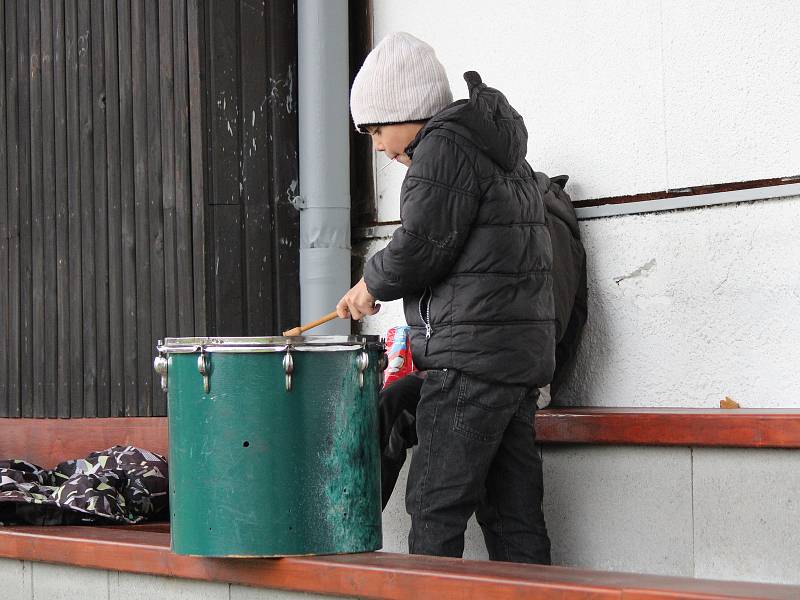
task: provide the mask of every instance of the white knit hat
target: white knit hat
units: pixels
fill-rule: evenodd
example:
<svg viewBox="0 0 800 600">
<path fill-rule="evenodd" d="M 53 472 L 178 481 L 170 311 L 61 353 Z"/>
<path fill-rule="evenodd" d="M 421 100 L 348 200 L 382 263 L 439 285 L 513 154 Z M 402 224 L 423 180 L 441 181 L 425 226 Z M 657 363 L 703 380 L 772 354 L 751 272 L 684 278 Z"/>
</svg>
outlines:
<svg viewBox="0 0 800 600">
<path fill-rule="evenodd" d="M 438 60 L 432 47 L 409 33 L 397 32 L 387 36 L 370 52 L 354 80 L 351 92 L 350 105 L 353 120 L 358 130 L 364 125 L 390 124 L 429 119 L 452 102 L 452 95 L 444 67 Z"/>
</svg>

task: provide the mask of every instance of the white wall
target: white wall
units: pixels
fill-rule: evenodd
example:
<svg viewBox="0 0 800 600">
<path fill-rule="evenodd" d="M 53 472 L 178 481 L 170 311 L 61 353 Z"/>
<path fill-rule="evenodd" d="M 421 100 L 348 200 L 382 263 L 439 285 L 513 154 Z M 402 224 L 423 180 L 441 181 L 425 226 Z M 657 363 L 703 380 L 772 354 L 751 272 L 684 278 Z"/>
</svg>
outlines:
<svg viewBox="0 0 800 600">
<path fill-rule="evenodd" d="M 552 546 L 552 559 L 554 565 L 666 575 L 793 584 L 800 585 L 800 530 L 794 525 L 800 518 L 800 453 L 793 450 L 663 447 L 583 446 L 558 445 L 542 447 L 545 486 L 544 511 Z M 403 499 L 410 453 L 393 495 L 384 513 L 384 551 L 406 552 L 409 523 Z M 473 516 L 466 530 L 464 558 L 482 560 L 488 557 L 480 529 Z"/>
<path fill-rule="evenodd" d="M 486 83 L 503 91 L 526 120 L 530 133 L 527 159 L 538 170 L 571 176 L 568 190 L 575 200 L 800 174 L 800 5 L 796 1 L 690 0 L 540 1 L 374 1 L 376 41 L 391 31 L 406 30 L 431 43 L 448 71 L 455 97 L 465 97 L 464 70 L 478 70 Z M 589 220 L 580 223 L 589 262 L 590 316 L 575 372 L 558 403 L 575 405 L 715 407 L 727 394 L 746 407 L 798 407 L 800 384 L 800 197 L 687 210 Z M 556 563 L 595 568 L 797 583 L 797 537 L 791 530 L 798 481 L 791 475 L 800 455 L 795 451 L 714 450 L 651 448 L 543 448 L 546 479 L 545 506 Z M 399 220 L 399 192 L 405 169 L 395 163 L 376 175 L 379 221 Z M 403 552 L 408 525 L 399 488 L 384 516 L 387 547 Z M 388 327 L 405 322 L 398 301 L 362 323 L 364 332 L 383 334 Z M 368 257 L 386 244 L 392 228 L 381 228 L 355 249 Z M 468 529 L 466 556 L 487 556 L 474 521 Z M 387 163 L 378 156 L 375 169 Z"/>
<path fill-rule="evenodd" d="M 538 170 L 571 176 L 568 190 L 575 200 L 800 174 L 800 5 L 796 1 L 626 0 L 599 2 L 374 0 L 376 41 L 391 31 L 406 30 L 433 44 L 448 72 L 455 97 L 465 97 L 464 70 L 478 70 L 488 84 L 503 91 L 524 117 L 530 131 L 528 161 Z M 581 227 L 589 262 L 590 316 L 575 372 L 559 403 L 577 405 L 715 407 L 727 394 L 746 407 L 799 407 L 800 382 L 800 197 L 705 208 L 583 221 Z M 785 517 L 795 518 L 796 478 L 790 475 L 800 455 L 795 451 L 580 447 L 544 449 L 547 515 L 557 564 L 681 575 L 797 583 L 797 540 Z M 376 175 L 379 221 L 399 220 L 399 191 L 405 169 L 395 163 Z M 408 525 L 399 488 L 384 516 L 387 547 L 403 552 Z M 398 301 L 362 323 L 364 332 L 383 334 L 388 327 L 405 322 Z M 355 249 L 368 257 L 386 244 L 392 228 L 385 226 Z M 478 527 L 472 522 L 468 530 L 466 556 L 486 557 Z M 378 156 L 375 169 L 387 163 Z"/>
<path fill-rule="evenodd" d="M 562 405 L 610 406 L 718 407 L 721 399 L 728 395 L 747 408 L 797 407 L 800 377 L 800 197 L 687 210 L 607 218 L 581 222 L 581 229 L 588 256 L 590 314 L 575 369 L 558 403 Z M 363 330 L 381 335 L 392 325 L 404 323 L 399 301 L 383 306 L 378 315 L 364 320 Z M 367 244 L 370 254 L 383 246 L 387 239 L 375 239 Z"/>
<path fill-rule="evenodd" d="M 800 29 L 800 6 L 795 2 L 698 2 L 643 0 L 604 2 L 435 2 L 374 0 L 376 40 L 395 30 L 407 30 L 432 43 L 447 69 L 456 98 L 465 94 L 461 72 L 476 68 L 488 83 L 504 91 L 526 120 L 531 131 L 528 159 L 536 169 L 572 175 L 569 190 L 574 199 L 639 193 L 680 187 L 800 174 L 800 51 L 795 32 Z M 800 378 L 800 261 L 800 198 L 790 198 L 716 207 L 583 221 L 581 225 L 589 260 L 590 317 L 576 372 L 559 403 L 588 405 L 715 407 L 727 394 L 746 407 L 797 407 Z M 379 220 L 399 219 L 399 187 L 406 168 L 394 164 L 377 175 Z M 389 326 L 403 322 L 402 312 L 396 303 L 363 324 L 368 333 L 384 333 Z M 374 238 L 359 248 L 369 255 L 384 245 L 387 239 Z"/>
<path fill-rule="evenodd" d="M 574 199 L 606 197 L 708 184 L 795 175 L 800 174 L 800 50 L 796 33 L 800 28 L 800 7 L 795 0 L 769 1 L 721 0 L 615 0 L 606 2 L 506 0 L 499 3 L 474 0 L 407 1 L 373 0 L 375 40 L 397 30 L 409 31 L 432 44 L 447 70 L 455 98 L 467 95 L 462 72 L 477 69 L 487 84 L 502 90 L 524 117 L 530 131 L 528 159 L 537 170 L 572 175 L 569 190 Z M 379 177 L 378 187 L 387 202 L 380 204 L 381 220 L 397 219 L 397 173 L 401 168 L 390 167 Z"/>
</svg>

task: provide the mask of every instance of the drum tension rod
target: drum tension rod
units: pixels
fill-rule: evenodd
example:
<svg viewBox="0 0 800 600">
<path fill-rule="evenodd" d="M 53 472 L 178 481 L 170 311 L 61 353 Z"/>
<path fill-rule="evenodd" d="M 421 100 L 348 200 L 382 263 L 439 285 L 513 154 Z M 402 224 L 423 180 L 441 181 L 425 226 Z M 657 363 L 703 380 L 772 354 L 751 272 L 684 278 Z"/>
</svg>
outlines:
<svg viewBox="0 0 800 600">
<path fill-rule="evenodd" d="M 157 374 L 161 376 L 161 387 L 163 392 L 168 392 L 168 359 L 160 354 L 154 359 L 154 369 Z"/>
<path fill-rule="evenodd" d="M 366 351 L 362 351 L 357 358 L 358 378 L 359 388 L 363 390 L 364 382 L 364 371 L 368 368 L 369 364 L 369 356 Z"/>
<path fill-rule="evenodd" d="M 202 349 L 198 357 L 197 364 L 198 370 L 203 377 L 203 381 L 204 391 L 207 395 L 210 391 L 210 368 L 211 366 L 207 356 Z"/>
<path fill-rule="evenodd" d="M 285 373 L 285 387 L 287 392 L 292 390 L 292 376 L 294 369 L 293 358 L 289 347 L 287 347 L 286 352 L 283 359 L 283 366 Z"/>
</svg>

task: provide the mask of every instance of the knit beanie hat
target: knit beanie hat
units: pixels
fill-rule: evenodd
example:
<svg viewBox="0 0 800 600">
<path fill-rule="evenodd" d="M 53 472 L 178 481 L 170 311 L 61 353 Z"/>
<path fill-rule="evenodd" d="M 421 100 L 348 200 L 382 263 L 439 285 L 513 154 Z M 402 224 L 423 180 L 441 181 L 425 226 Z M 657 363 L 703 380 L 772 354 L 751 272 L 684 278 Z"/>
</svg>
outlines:
<svg viewBox="0 0 800 600">
<path fill-rule="evenodd" d="M 351 91 L 350 106 L 353 120 L 359 132 L 364 125 L 382 125 L 429 119 L 452 102 L 452 95 L 444 68 L 437 58 L 432 47 L 409 33 L 397 32 L 387 36 L 370 52 L 355 78 Z"/>
</svg>

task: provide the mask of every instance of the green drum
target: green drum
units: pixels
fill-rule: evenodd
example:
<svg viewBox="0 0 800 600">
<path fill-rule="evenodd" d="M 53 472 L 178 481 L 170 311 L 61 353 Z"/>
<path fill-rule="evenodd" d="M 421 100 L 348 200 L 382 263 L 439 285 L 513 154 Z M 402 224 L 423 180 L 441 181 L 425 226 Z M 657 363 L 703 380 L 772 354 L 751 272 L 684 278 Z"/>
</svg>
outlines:
<svg viewBox="0 0 800 600">
<path fill-rule="evenodd" d="M 207 556 L 284 556 L 361 552 L 379 549 L 382 544 L 378 413 L 378 394 L 385 358 L 382 344 L 373 336 L 312 336 L 256 338 L 172 338 L 159 343 L 155 367 L 168 394 L 170 500 L 172 550 L 179 554 Z"/>
</svg>

